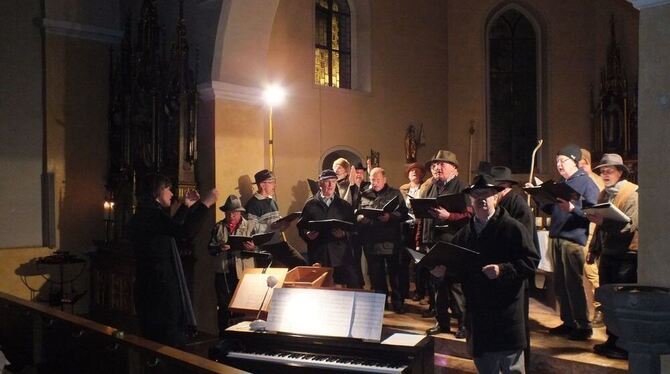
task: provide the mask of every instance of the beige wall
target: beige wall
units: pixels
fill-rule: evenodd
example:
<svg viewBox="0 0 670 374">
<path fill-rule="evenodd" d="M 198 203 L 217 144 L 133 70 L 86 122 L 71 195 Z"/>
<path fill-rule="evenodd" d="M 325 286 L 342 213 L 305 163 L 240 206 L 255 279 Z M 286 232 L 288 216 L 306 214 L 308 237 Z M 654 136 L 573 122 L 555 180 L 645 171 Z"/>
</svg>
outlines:
<svg viewBox="0 0 670 374">
<path fill-rule="evenodd" d="M 545 141 L 541 151 L 542 161 L 538 164 L 541 175 L 554 174 L 553 155 L 562 145 L 573 142 L 585 147 L 591 147 L 590 85 L 599 86 L 600 70 L 606 63 L 606 48 L 610 41 L 609 18 L 613 13 L 618 24 L 617 35 L 622 45 L 622 56 L 628 68 L 629 78 L 637 69 L 637 11 L 627 1 L 609 1 L 585 2 L 578 0 L 569 0 L 558 2 L 514 2 L 533 15 L 543 32 L 541 61 L 544 78 L 542 85 L 543 117 L 542 135 Z M 468 3 L 449 1 L 447 24 L 449 38 L 448 51 L 449 141 L 448 146 L 465 160 L 468 149 L 467 137 L 470 121 L 474 121 L 476 133 L 473 145 L 473 167 L 477 166 L 477 161 L 486 159 L 486 50 L 485 41 L 486 20 L 497 10 L 510 2 L 488 0 Z"/>
</svg>

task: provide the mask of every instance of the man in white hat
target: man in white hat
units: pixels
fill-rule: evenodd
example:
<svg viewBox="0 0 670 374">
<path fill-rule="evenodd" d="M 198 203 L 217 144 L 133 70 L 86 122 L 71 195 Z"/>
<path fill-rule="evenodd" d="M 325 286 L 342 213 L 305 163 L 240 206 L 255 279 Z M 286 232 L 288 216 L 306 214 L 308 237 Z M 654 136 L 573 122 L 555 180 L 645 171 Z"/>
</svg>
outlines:
<svg viewBox="0 0 670 374">
<path fill-rule="evenodd" d="M 595 234 L 587 255 L 587 262 L 593 263 L 598 256 L 600 259 L 598 268 L 601 285 L 616 283 L 637 283 L 638 212 L 638 186 L 625 179 L 630 173 L 619 154 L 604 154 L 599 165 L 594 168 L 601 176 L 605 184 L 605 188 L 598 197 L 598 203 L 611 203 L 624 213 L 628 217 L 628 221 L 619 221 L 608 219 L 596 214 L 587 214 L 587 218 L 597 225 Z M 608 339 L 605 343 L 594 346 L 594 352 L 612 358 L 627 359 L 627 352 L 616 345 L 617 337 L 607 329 Z"/>
</svg>

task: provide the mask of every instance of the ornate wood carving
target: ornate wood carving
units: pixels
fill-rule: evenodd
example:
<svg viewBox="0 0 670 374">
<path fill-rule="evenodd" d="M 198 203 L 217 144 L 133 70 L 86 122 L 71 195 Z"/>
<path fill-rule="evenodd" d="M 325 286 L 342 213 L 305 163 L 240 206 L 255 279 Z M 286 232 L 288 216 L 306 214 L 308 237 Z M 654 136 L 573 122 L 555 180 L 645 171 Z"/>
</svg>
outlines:
<svg viewBox="0 0 670 374">
<path fill-rule="evenodd" d="M 157 0 L 144 0 L 134 43 L 129 20 L 118 53 L 110 52 L 112 67 L 110 75 L 109 134 L 110 164 L 107 183 L 109 199 L 115 202 L 114 217 L 116 224 L 114 239 L 118 240 L 126 237 L 124 226 L 132 214 L 135 206 L 134 196 L 136 179 L 150 172 L 158 172 L 170 176 L 179 196 L 187 189 L 196 187 L 195 165 L 197 160 L 197 123 L 198 95 L 196 87 L 197 73 L 191 66 L 184 17 L 183 0 L 179 0 L 179 17 L 176 24 L 175 40 L 171 43 L 170 54 L 166 54 L 165 36 L 158 19 Z"/>
<path fill-rule="evenodd" d="M 598 98 L 596 103 L 592 105 L 592 110 L 594 122 L 593 141 L 595 154 L 599 156 L 605 153 L 617 153 L 628 159 L 635 159 L 637 155 L 637 85 L 629 86 L 624 65 L 622 61 L 620 47 L 616 39 L 614 15 L 610 20 L 611 40 L 607 50 L 607 59 L 606 64 L 601 71 L 601 78 Z"/>
</svg>

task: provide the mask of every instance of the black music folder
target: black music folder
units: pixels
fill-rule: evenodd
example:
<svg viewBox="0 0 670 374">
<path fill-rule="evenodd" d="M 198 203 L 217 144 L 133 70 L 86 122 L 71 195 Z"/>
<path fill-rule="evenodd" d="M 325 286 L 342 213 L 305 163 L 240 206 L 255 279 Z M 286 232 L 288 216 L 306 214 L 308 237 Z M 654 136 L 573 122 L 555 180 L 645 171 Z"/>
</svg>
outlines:
<svg viewBox="0 0 670 374">
<path fill-rule="evenodd" d="M 413 213 L 416 218 L 434 218 L 430 213 L 430 209 L 440 206 L 451 212 L 463 212 L 467 210 L 467 197 L 462 193 L 442 195 L 436 198 L 410 198 L 410 203 Z"/>
<path fill-rule="evenodd" d="M 395 196 L 390 200 L 381 208 L 373 208 L 369 207 L 361 208 L 356 211 L 356 215 L 357 214 L 363 215 L 369 218 L 375 218 L 385 213 L 391 213 L 397 209 L 399 204 L 398 201 L 398 196 Z"/>
<path fill-rule="evenodd" d="M 243 243 L 249 241 L 251 241 L 257 246 L 264 244 L 270 240 L 274 236 L 274 232 L 268 232 L 266 233 L 256 234 L 251 236 L 235 235 L 229 235 L 227 244 L 229 244 L 232 250 L 245 250 Z"/>
<path fill-rule="evenodd" d="M 289 223 L 301 217 L 301 212 L 293 212 L 281 218 L 274 222 L 274 223 L 289 222 Z"/>
<path fill-rule="evenodd" d="M 538 186 L 526 187 L 522 189 L 535 198 L 540 204 L 551 204 L 556 203 L 558 198 L 568 201 L 578 201 L 582 196 L 565 182 L 554 182 L 553 180 L 549 180 Z"/>
<path fill-rule="evenodd" d="M 440 241 L 434 245 L 426 255 L 421 257 L 417 264 L 426 268 L 431 269 L 439 265 L 445 265 L 447 275 L 452 276 L 456 276 L 459 271 L 479 265 L 479 252 L 451 243 Z"/>
<path fill-rule="evenodd" d="M 353 223 L 337 219 L 327 219 L 325 220 L 315 220 L 309 221 L 307 226 L 308 230 L 312 231 L 327 232 L 334 229 L 341 229 L 345 231 L 354 231 L 354 225 Z"/>
</svg>

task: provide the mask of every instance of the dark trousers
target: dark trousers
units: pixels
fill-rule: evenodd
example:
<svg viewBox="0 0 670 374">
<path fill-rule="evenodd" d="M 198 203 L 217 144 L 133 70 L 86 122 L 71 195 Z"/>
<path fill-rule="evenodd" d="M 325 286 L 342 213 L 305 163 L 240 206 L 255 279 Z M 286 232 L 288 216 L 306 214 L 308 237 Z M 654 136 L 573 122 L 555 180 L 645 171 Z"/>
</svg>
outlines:
<svg viewBox="0 0 670 374">
<path fill-rule="evenodd" d="M 363 289 L 365 284 L 361 264 L 363 249 L 362 244 L 358 235 L 354 234 L 352 237 L 351 241 L 353 253 L 353 270 L 355 273 L 355 277 L 354 288 L 358 288 Z"/>
<path fill-rule="evenodd" d="M 399 307 L 404 304 L 404 300 L 407 296 L 409 287 L 409 258 L 405 256 L 406 252 L 402 251 L 396 249 L 393 254 L 388 255 L 370 254 L 366 254 L 366 258 L 368 263 L 368 271 L 371 281 L 372 289 L 379 293 L 388 294 L 387 277 L 387 267 L 388 269 L 388 276 L 391 286 L 391 300 L 394 307 Z"/>
<path fill-rule="evenodd" d="M 160 343 L 180 349 L 184 348 L 186 343 L 186 329 L 184 321 L 176 323 L 156 323 L 150 319 L 140 318 L 139 320 L 141 333 L 143 337 L 154 341 Z"/>
<path fill-rule="evenodd" d="M 450 278 L 446 277 L 441 281 L 436 278 L 434 278 L 437 290 L 435 304 L 437 322 L 444 328 L 449 328 L 450 324 L 450 317 L 458 320 L 460 326 L 464 321 L 466 305 L 461 285 Z"/>
<path fill-rule="evenodd" d="M 600 285 L 619 283 L 637 283 L 637 255 L 631 254 L 623 258 L 617 258 L 609 256 L 601 256 L 600 259 L 598 268 L 600 281 Z M 606 329 L 609 344 L 615 345 L 618 337 Z"/>
<path fill-rule="evenodd" d="M 217 319 L 219 331 L 219 335 L 221 336 L 223 332 L 229 325 L 231 314 L 228 307 L 238 282 L 237 276 L 234 271 L 227 273 L 216 273 L 214 282 L 217 301 Z"/>
<path fill-rule="evenodd" d="M 565 239 L 555 238 L 551 238 L 550 243 L 554 264 L 554 289 L 559 301 L 561 320 L 568 326 L 574 328 L 590 328 L 590 323 L 588 317 L 588 309 L 586 301 L 586 294 L 583 285 L 583 272 L 585 261 L 583 246 Z"/>
<path fill-rule="evenodd" d="M 264 245 L 262 249 L 270 253 L 273 258 L 273 264 L 276 267 L 287 267 L 291 269 L 297 266 L 306 266 L 307 263 L 303 256 L 287 242 L 283 241 L 275 244 Z M 263 267 L 268 266 L 265 263 Z"/>
</svg>

